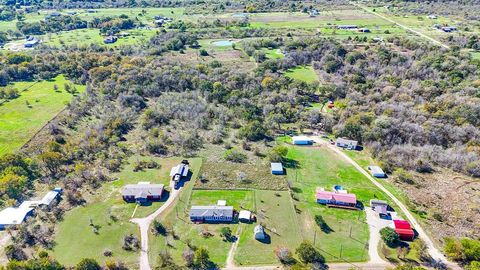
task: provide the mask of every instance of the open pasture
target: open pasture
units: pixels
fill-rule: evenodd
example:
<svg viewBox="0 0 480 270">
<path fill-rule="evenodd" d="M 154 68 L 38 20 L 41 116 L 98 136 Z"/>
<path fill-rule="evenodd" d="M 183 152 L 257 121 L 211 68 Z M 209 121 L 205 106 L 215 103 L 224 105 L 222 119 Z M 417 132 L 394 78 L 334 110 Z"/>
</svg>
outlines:
<svg viewBox="0 0 480 270">
<path fill-rule="evenodd" d="M 69 82 L 66 78 L 61 75 L 51 80 L 35 82 L 16 82 L 11 85 L 20 92 L 20 96 L 14 99 L 5 101 L 0 101 L 0 154 L 12 152 L 19 148 L 24 144 L 51 119 L 63 109 L 72 99 L 73 95 L 65 91 L 64 85 Z M 74 85 L 79 93 L 85 90 L 85 86 L 79 85 Z M 54 90 L 55 84 L 58 88 L 57 92 Z"/>
</svg>

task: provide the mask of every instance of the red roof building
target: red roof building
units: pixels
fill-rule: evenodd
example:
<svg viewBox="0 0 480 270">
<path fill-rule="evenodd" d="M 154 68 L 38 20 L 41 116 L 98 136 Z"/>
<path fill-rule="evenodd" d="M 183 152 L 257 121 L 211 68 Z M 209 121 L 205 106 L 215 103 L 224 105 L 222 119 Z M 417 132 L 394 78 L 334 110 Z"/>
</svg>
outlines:
<svg viewBox="0 0 480 270">
<path fill-rule="evenodd" d="M 323 204 L 329 204 L 342 205 L 355 207 L 357 201 L 356 198 L 355 194 L 336 193 L 334 192 L 327 191 L 317 190 L 316 195 L 317 202 Z"/>
<path fill-rule="evenodd" d="M 401 240 L 412 241 L 414 238 L 415 234 L 408 221 L 402 220 L 393 220 L 395 228 L 395 231 L 399 236 Z"/>
</svg>

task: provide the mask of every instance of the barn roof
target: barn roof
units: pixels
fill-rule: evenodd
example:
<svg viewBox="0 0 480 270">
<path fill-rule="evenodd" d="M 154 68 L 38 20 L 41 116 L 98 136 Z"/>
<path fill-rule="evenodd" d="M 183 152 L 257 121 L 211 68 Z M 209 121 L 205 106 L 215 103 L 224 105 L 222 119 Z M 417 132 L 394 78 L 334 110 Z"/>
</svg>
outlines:
<svg viewBox="0 0 480 270">
<path fill-rule="evenodd" d="M 334 192 L 317 190 L 316 197 L 317 199 L 326 200 L 334 200 L 339 202 L 350 203 L 356 203 L 356 194 L 352 194 L 336 193 Z"/>
<path fill-rule="evenodd" d="M 411 227 L 408 221 L 402 220 L 393 220 L 395 228 L 396 229 L 411 229 Z"/>
</svg>

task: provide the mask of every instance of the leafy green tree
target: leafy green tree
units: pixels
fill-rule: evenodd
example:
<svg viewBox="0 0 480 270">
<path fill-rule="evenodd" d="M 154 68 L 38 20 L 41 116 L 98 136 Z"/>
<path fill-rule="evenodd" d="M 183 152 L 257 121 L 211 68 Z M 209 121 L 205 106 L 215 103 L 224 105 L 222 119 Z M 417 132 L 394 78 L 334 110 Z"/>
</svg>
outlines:
<svg viewBox="0 0 480 270">
<path fill-rule="evenodd" d="M 96 260 L 89 258 L 84 258 L 75 266 L 75 270 L 100 270 L 102 269 L 98 262 Z"/>
<path fill-rule="evenodd" d="M 198 249 L 195 252 L 195 258 L 194 263 L 196 268 L 203 270 L 211 269 L 213 266 L 213 262 L 211 262 L 208 251 L 204 248 L 203 247 Z"/>
<path fill-rule="evenodd" d="M 385 243 L 386 244 L 391 247 L 394 246 L 398 243 L 399 239 L 399 235 L 396 233 L 394 229 L 389 227 L 385 227 L 380 230 L 380 234 L 382 239 Z"/>
<path fill-rule="evenodd" d="M 269 160 L 272 162 L 282 162 L 287 155 L 288 153 L 288 148 L 285 146 L 279 145 L 274 147 L 269 151 L 268 156 Z"/>
<path fill-rule="evenodd" d="M 299 256 L 300 260 L 304 263 L 321 263 L 325 262 L 323 257 L 315 247 L 308 241 L 303 241 L 300 245 L 296 250 L 296 254 Z"/>
<path fill-rule="evenodd" d="M 220 231 L 220 235 L 227 241 L 229 241 L 232 237 L 233 236 L 230 227 L 222 227 Z"/>
</svg>

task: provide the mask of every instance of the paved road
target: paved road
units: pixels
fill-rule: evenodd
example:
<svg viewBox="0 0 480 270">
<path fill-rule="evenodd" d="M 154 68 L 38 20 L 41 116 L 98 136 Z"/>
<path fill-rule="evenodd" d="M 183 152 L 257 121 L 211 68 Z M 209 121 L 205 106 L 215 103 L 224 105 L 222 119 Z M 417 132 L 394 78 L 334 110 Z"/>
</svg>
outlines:
<svg viewBox="0 0 480 270">
<path fill-rule="evenodd" d="M 148 247 L 149 249 L 148 240 L 148 232 L 150 225 L 156 217 L 171 207 L 176 199 L 180 193 L 180 189 L 175 189 L 173 180 L 170 184 L 171 191 L 167 200 L 163 205 L 150 215 L 144 218 L 139 218 L 131 219 L 130 221 L 137 224 L 140 228 L 141 241 L 140 264 L 140 270 L 152 270 L 149 264 Z"/>
<path fill-rule="evenodd" d="M 323 140 L 318 137 L 312 137 L 310 138 L 320 145 L 323 145 L 329 148 L 355 167 L 359 171 L 363 174 L 375 185 L 394 201 L 396 205 L 400 208 L 407 218 L 414 229 L 418 232 L 419 238 L 423 240 L 427 245 L 430 256 L 436 261 L 445 263 L 449 267 L 453 269 L 462 269 L 456 264 L 448 261 L 444 255 L 436 248 L 433 242 L 426 232 L 423 229 L 412 214 L 411 214 L 406 206 L 390 192 L 379 182 L 374 178 L 364 169 L 353 160 L 349 157 L 339 148 Z"/>
<path fill-rule="evenodd" d="M 369 10 L 365 7 L 359 4 L 352 2 L 350 2 L 351 4 L 360 8 L 366 11 L 367 12 L 372 14 L 381 18 L 397 25 L 420 36 L 434 43 L 435 44 L 447 49 L 451 48 L 447 45 L 435 39 L 416 30 L 412 28 L 405 25 L 399 23 L 383 15 L 373 11 Z"/>
</svg>

